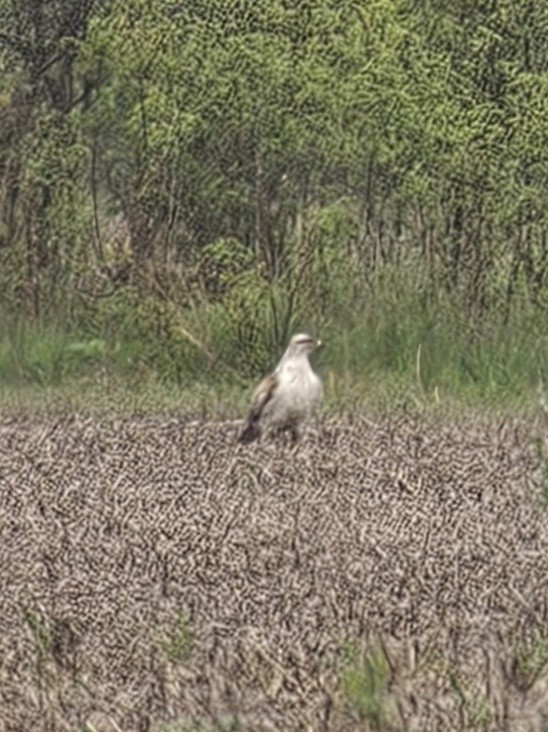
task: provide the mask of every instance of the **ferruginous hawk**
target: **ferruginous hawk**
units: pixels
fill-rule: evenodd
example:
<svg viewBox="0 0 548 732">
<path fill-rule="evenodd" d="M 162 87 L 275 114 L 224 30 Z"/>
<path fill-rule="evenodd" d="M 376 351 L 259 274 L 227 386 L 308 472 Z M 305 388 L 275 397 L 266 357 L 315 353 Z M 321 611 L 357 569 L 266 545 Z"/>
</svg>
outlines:
<svg viewBox="0 0 548 732">
<path fill-rule="evenodd" d="M 300 427 L 305 420 L 309 419 L 323 398 L 323 389 L 321 381 L 310 365 L 309 356 L 321 343 L 307 334 L 293 335 L 283 356 L 273 373 L 263 379 L 254 392 L 248 418 L 238 438 L 239 442 L 248 443 L 259 437 L 264 432 L 275 432 L 290 430 L 294 443 L 298 440 Z"/>
</svg>

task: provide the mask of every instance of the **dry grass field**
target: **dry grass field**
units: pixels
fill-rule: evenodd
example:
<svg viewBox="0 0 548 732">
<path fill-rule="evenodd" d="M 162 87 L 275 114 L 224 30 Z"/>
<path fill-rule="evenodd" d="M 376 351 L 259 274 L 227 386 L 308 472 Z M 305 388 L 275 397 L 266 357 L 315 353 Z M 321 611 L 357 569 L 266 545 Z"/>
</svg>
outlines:
<svg viewBox="0 0 548 732">
<path fill-rule="evenodd" d="M 548 729 L 548 520 L 544 428 L 511 419 L 461 418 L 449 424 L 405 416 L 327 418 L 294 449 L 285 440 L 236 447 L 234 425 L 148 417 L 4 416 L 0 424 L 0 731 L 175 732 L 298 730 L 498 730 L 539 732 Z"/>
</svg>

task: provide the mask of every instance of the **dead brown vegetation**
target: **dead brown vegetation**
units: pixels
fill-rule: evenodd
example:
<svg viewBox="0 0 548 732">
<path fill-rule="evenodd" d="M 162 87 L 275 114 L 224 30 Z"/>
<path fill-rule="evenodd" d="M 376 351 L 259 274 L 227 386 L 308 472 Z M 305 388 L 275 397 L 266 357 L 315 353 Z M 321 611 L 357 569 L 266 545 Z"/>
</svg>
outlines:
<svg viewBox="0 0 548 732">
<path fill-rule="evenodd" d="M 543 730 L 548 722 L 548 582 L 548 526 L 541 496 L 544 467 L 526 426 L 515 421 L 469 421 L 440 426 L 401 416 L 370 421 L 362 417 L 329 418 L 294 450 L 282 440 L 243 448 L 235 444 L 235 426 L 153 418 L 73 417 L 5 417 L 0 424 L 0 731 L 11 730 L 273 730 Z M 359 681 L 373 653 L 387 672 L 375 691 Z M 370 704 L 356 701 L 356 693 L 371 697 Z"/>
</svg>

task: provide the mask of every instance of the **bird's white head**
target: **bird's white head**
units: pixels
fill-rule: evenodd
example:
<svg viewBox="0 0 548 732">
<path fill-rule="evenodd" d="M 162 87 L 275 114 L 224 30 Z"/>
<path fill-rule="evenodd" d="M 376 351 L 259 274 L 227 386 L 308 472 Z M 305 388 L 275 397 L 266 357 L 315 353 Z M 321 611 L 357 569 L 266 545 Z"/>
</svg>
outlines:
<svg viewBox="0 0 548 732">
<path fill-rule="evenodd" d="M 316 339 L 305 333 L 298 333 L 293 336 L 290 341 L 285 355 L 292 357 L 311 354 L 317 347 L 321 346 L 321 341 Z"/>
</svg>

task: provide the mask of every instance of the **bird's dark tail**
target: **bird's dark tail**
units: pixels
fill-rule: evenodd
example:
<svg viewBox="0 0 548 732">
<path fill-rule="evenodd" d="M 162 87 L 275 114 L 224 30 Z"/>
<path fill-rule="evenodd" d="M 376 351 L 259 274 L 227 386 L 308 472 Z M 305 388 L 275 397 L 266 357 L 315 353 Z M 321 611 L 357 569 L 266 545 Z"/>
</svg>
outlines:
<svg viewBox="0 0 548 732">
<path fill-rule="evenodd" d="M 238 437 L 238 442 L 245 444 L 252 442 L 260 436 L 260 430 L 256 422 L 248 420 L 244 426 Z"/>
</svg>

